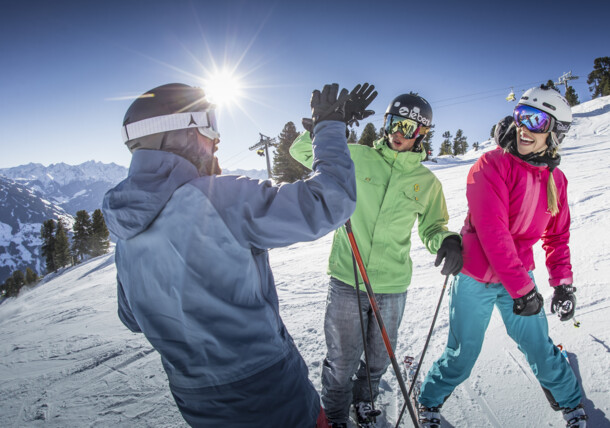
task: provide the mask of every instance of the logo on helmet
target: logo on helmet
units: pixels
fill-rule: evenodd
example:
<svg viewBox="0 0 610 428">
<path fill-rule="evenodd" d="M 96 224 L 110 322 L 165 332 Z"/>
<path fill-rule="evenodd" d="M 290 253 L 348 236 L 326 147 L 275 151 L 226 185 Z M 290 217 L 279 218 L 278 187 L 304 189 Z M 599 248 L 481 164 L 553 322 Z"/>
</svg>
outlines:
<svg viewBox="0 0 610 428">
<path fill-rule="evenodd" d="M 414 120 L 426 126 L 430 126 L 430 120 L 427 118 L 421 115 L 419 106 L 414 106 L 411 111 L 407 106 L 401 106 L 398 110 L 399 114 L 404 117 Z M 399 103 L 395 103 L 393 106 L 398 107 Z"/>
<path fill-rule="evenodd" d="M 566 124 L 562 122 L 557 121 L 555 127 L 556 131 L 561 132 L 568 132 L 570 128 L 570 124 Z"/>
<path fill-rule="evenodd" d="M 401 116 L 408 117 L 409 113 L 409 109 L 406 107 L 403 106 L 399 108 L 399 112 Z"/>
</svg>

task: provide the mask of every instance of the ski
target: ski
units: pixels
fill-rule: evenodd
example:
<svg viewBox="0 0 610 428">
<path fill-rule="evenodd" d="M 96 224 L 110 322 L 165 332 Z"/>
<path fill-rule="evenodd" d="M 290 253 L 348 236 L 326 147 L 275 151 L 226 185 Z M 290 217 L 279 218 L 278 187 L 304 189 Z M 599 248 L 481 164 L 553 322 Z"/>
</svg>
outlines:
<svg viewBox="0 0 610 428">
<path fill-rule="evenodd" d="M 419 405 L 417 398 L 419 395 L 421 387 L 421 381 L 418 380 L 418 363 L 413 356 L 408 355 L 403 358 L 403 367 L 405 378 L 407 379 L 408 385 L 409 399 L 413 408 L 415 411 L 418 421 L 420 420 L 419 409 Z M 397 427 L 398 425 L 399 421 L 397 423 Z"/>
<path fill-rule="evenodd" d="M 405 371 L 405 376 L 407 377 L 409 385 L 408 389 L 411 396 L 418 396 L 421 386 L 421 381 L 415 378 L 417 377 L 419 364 L 415 361 L 415 357 L 408 355 L 404 357 L 403 363 Z"/>
</svg>

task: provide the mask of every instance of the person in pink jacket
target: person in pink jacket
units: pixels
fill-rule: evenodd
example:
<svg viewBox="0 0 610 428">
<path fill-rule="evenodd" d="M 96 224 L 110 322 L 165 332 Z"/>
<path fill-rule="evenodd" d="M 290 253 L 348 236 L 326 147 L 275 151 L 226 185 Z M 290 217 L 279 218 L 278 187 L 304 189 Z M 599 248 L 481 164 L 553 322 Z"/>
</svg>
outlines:
<svg viewBox="0 0 610 428">
<path fill-rule="evenodd" d="M 569 238 L 570 215 L 567 198 L 567 178 L 558 168 L 560 157 L 557 150 L 571 124 L 572 116 L 569 104 L 557 91 L 543 86 L 525 91 L 511 117 L 507 117 L 496 125 L 495 138 L 500 147 L 481 156 L 471 169 L 467 179 L 467 197 L 469 209 L 462 232 L 464 266 L 451 285 L 449 339 L 442 356 L 433 364 L 422 385 L 419 400 L 420 421 L 423 427 L 440 428 L 440 408 L 456 387 L 468 378 L 480 352 L 494 306 L 498 308 L 510 337 L 519 345 L 553 408 L 562 411 L 568 427 L 585 427 L 587 417 L 581 404 L 582 392 L 572 369 L 548 335 L 548 323 L 543 309 L 543 298 L 537 290 L 532 272 L 535 266 L 532 247 L 540 238 L 546 254 L 546 264 L 554 294 L 550 308 L 565 322 L 573 317 L 576 303 L 570 259 Z"/>
</svg>

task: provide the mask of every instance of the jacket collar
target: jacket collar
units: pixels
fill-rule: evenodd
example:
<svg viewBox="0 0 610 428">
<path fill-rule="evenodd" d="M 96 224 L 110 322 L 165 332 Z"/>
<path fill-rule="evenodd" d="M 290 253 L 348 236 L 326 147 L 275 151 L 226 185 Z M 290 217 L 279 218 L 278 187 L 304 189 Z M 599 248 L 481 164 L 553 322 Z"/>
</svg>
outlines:
<svg viewBox="0 0 610 428">
<path fill-rule="evenodd" d="M 400 170 L 410 170 L 419 166 L 426 157 L 426 152 L 399 152 L 392 149 L 388 146 L 385 138 L 374 141 L 374 149 L 378 151 L 387 163 Z"/>
</svg>

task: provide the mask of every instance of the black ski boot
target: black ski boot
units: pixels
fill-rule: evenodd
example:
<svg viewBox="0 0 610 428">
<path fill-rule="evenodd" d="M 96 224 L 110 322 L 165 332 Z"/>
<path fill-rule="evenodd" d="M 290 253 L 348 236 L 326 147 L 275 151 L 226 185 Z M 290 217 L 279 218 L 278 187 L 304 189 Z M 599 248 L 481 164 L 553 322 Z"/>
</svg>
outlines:
<svg viewBox="0 0 610 428">
<path fill-rule="evenodd" d="M 375 418 L 382 413 L 378 410 L 373 410 L 372 403 L 368 402 L 359 402 L 354 404 L 356 414 L 357 418 L 358 427 L 363 428 L 375 428 Z"/>
<path fill-rule="evenodd" d="M 585 412 L 582 404 L 580 404 L 572 409 L 562 409 L 563 416 L 567 423 L 566 426 L 568 428 L 586 428 L 586 421 L 588 417 Z"/>
<path fill-rule="evenodd" d="M 421 428 L 440 428 L 441 426 L 440 407 L 428 407 L 422 405 L 418 406 L 419 422 Z"/>
</svg>

